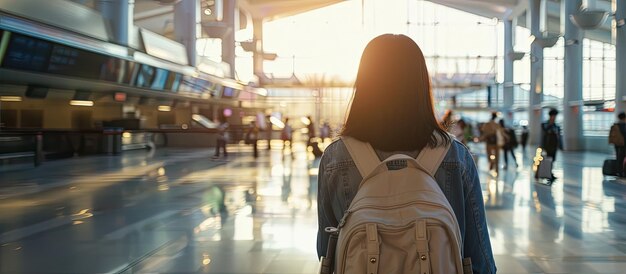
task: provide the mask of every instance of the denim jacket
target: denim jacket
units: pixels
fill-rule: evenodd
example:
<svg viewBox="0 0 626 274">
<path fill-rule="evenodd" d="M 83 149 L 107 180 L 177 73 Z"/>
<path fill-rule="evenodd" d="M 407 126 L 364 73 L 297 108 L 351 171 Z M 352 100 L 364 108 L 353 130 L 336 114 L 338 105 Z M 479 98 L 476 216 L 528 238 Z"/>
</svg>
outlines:
<svg viewBox="0 0 626 274">
<path fill-rule="evenodd" d="M 474 273 L 496 273 L 496 268 L 493 256 L 487 227 L 482 193 L 479 179 L 473 159 L 465 146 L 458 141 L 454 141 L 435 175 L 435 179 L 450 203 L 458 221 L 463 242 L 462 257 L 471 257 Z M 318 256 L 325 256 L 327 248 L 329 235 L 324 231 L 324 227 L 336 227 L 343 214 L 349 206 L 357 191 L 362 178 L 343 141 L 337 140 L 327 147 L 320 162 L 318 181 L 318 231 L 317 246 Z M 379 159 L 384 159 L 394 154 L 400 153 L 416 157 L 419 151 L 407 152 L 384 152 L 376 149 Z M 400 169 L 406 167 L 406 161 L 393 161 L 387 164 L 389 169 Z"/>
</svg>

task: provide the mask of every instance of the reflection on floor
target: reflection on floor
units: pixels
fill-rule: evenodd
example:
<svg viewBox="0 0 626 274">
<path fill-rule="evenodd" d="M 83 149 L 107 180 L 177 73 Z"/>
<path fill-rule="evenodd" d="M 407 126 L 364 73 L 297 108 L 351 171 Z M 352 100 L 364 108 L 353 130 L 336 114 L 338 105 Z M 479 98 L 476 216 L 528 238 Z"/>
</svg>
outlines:
<svg viewBox="0 0 626 274">
<path fill-rule="evenodd" d="M 0 273 L 315 273 L 317 266 L 315 249 L 316 221 L 317 162 L 301 143 L 295 145 L 293 154 L 273 142 L 273 150 L 262 149 L 259 158 L 254 159 L 248 146 L 231 146 L 228 159 L 210 160 L 211 151 L 166 149 L 149 152 L 133 152 L 115 157 L 95 157 L 49 162 L 37 168 L 0 173 Z M 550 185 L 534 179 L 530 170 L 531 155 L 517 151 L 519 169 L 512 164 L 496 178 L 486 172 L 487 163 L 478 146 L 473 148 L 477 154 L 492 241 L 499 273 L 624 273 L 626 260 L 626 182 L 601 175 L 601 164 L 606 155 L 590 153 L 562 153 L 555 165 L 555 174 L 559 179 Z"/>
</svg>

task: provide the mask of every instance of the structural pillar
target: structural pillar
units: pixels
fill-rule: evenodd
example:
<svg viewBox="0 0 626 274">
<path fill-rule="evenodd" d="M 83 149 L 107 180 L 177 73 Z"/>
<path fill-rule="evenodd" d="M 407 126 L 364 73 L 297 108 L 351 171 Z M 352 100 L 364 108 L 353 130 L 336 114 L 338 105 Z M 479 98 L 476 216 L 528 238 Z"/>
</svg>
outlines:
<svg viewBox="0 0 626 274">
<path fill-rule="evenodd" d="M 508 127 L 512 125 L 512 109 L 514 101 L 514 86 L 513 82 L 514 68 L 514 61 L 512 53 L 514 52 L 513 47 L 513 27 L 512 21 L 505 18 L 503 24 L 504 22 L 504 55 L 505 53 L 504 62 L 504 76 L 503 91 L 504 107 L 503 112 L 505 117 L 504 118 Z"/>
<path fill-rule="evenodd" d="M 113 36 L 114 42 L 125 46 L 129 46 L 130 37 L 133 35 L 134 25 L 134 4 L 135 0 L 98 0 L 96 7 L 103 17 L 109 24 Z"/>
<path fill-rule="evenodd" d="M 531 54 L 530 58 L 531 62 L 531 68 L 529 98 L 529 105 L 528 109 L 529 117 L 529 139 L 530 143 L 539 145 L 541 142 L 541 124 L 543 119 L 542 115 L 543 87 L 543 48 L 540 40 L 543 36 L 540 30 L 540 26 L 541 0 L 529 0 L 529 7 L 527 11 L 527 16 L 530 16 L 530 27 L 531 33 L 535 38 L 531 45 Z"/>
<path fill-rule="evenodd" d="M 253 71 L 254 75 L 258 77 L 261 84 L 265 78 L 263 65 L 264 59 L 263 52 L 264 54 L 263 45 L 263 19 L 255 18 L 253 21 L 253 39 L 254 47 L 253 56 Z"/>
<path fill-rule="evenodd" d="M 615 20 L 618 21 L 615 33 L 616 61 L 616 105 L 615 112 L 616 114 L 626 110 L 626 101 L 624 100 L 626 95 L 626 80 L 623 73 L 626 71 L 626 25 L 618 26 L 625 22 L 619 20 L 626 20 L 626 0 L 614 0 L 615 14 Z"/>
<path fill-rule="evenodd" d="M 582 31 L 569 20 L 569 16 L 578 12 L 582 5 L 582 0 L 570 0 L 566 1 L 562 1 L 562 23 L 565 42 L 564 53 L 564 87 L 563 110 L 563 124 L 564 150 L 583 150 L 584 146 L 582 120 L 582 109 L 583 105 L 582 90 L 582 67 L 583 55 L 582 40 L 583 38 Z"/>
<path fill-rule="evenodd" d="M 197 64 L 196 40 L 200 33 L 199 25 L 200 21 L 200 2 L 197 0 L 186 0 L 178 2 L 175 6 L 174 15 L 174 35 L 176 40 L 184 45 L 187 51 L 190 66 L 196 66 Z"/>
<path fill-rule="evenodd" d="M 223 21 L 227 28 L 222 37 L 222 61 L 228 63 L 230 66 L 230 77 L 235 77 L 235 32 L 238 28 L 236 24 L 236 15 L 238 15 L 237 6 L 236 0 L 224 0 Z"/>
</svg>

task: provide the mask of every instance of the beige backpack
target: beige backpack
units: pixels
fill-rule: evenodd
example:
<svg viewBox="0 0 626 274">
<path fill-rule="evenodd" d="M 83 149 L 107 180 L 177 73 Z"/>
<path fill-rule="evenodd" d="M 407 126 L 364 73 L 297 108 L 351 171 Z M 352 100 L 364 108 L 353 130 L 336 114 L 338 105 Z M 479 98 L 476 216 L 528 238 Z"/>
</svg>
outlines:
<svg viewBox="0 0 626 274">
<path fill-rule="evenodd" d="M 424 148 L 416 159 L 403 154 L 396 154 L 380 162 L 371 145 L 349 137 L 341 137 L 363 178 L 357 193 L 337 227 L 338 237 L 335 258 L 335 273 L 399 274 L 410 273 L 428 274 L 433 273 L 471 273 L 471 261 L 462 259 L 462 241 L 456 217 L 449 203 L 433 177 L 450 146 L 439 147 L 434 149 Z M 392 161 L 406 161 L 407 168 L 389 171 L 386 164 Z"/>
</svg>

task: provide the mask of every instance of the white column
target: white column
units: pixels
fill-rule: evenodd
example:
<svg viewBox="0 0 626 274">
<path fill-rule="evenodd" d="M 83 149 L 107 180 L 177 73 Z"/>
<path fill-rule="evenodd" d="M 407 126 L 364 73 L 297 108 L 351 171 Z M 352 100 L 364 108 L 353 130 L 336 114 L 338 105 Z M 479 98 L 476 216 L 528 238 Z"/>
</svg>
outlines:
<svg viewBox="0 0 626 274">
<path fill-rule="evenodd" d="M 134 27 L 134 4 L 135 0 L 98 0 L 96 7 L 101 14 L 109 23 L 110 29 L 112 32 L 114 42 L 125 46 L 129 45 L 130 36 L 132 35 Z"/>
<path fill-rule="evenodd" d="M 617 27 L 615 36 L 616 58 L 616 104 L 615 113 L 617 114 L 623 111 L 626 111 L 626 101 L 624 100 L 626 95 L 626 80 L 623 73 L 626 72 L 626 25 L 622 25 L 621 27 Z M 615 11 L 615 20 L 626 20 L 626 0 L 614 0 Z"/>
<path fill-rule="evenodd" d="M 583 56 L 582 51 L 582 31 L 575 26 L 569 19 L 570 15 L 578 12 L 582 4 L 582 0 L 570 0 L 562 2 L 562 17 L 566 20 L 562 20 L 563 26 L 565 43 L 564 54 L 564 81 L 563 118 L 564 149 L 569 150 L 584 150 L 582 119 L 582 60 Z"/>
<path fill-rule="evenodd" d="M 235 77 L 235 33 L 238 29 L 235 18 L 238 12 L 237 8 L 237 4 L 236 0 L 224 0 L 223 21 L 226 25 L 227 29 L 222 37 L 222 61 L 228 63 L 230 66 L 230 73 L 231 77 Z"/>
<path fill-rule="evenodd" d="M 513 84 L 514 72 L 514 60 L 512 55 L 513 51 L 513 28 L 516 26 L 513 26 L 512 21 L 505 18 L 503 22 L 504 24 L 504 76 L 503 91 L 504 107 L 503 111 L 507 126 L 512 126 L 512 109 L 514 101 L 514 88 Z"/>
<path fill-rule="evenodd" d="M 253 40 L 255 48 L 253 52 L 253 72 L 259 79 L 260 83 L 264 83 L 263 82 L 265 78 L 263 65 L 264 59 L 263 52 L 264 54 L 263 45 L 263 19 L 253 19 Z"/>
<path fill-rule="evenodd" d="M 178 2 L 175 6 L 174 15 L 174 35 L 176 40 L 186 46 L 190 66 L 196 66 L 197 53 L 196 50 L 196 41 L 200 31 L 199 27 L 200 19 L 200 4 L 198 0 L 186 0 Z"/>
<path fill-rule="evenodd" d="M 543 48 L 539 40 L 542 36 L 540 29 L 540 12 L 541 0 L 529 0 L 529 8 L 527 11 L 527 16 L 530 16 L 530 25 L 531 35 L 537 38 L 531 43 L 531 84 L 529 94 L 529 106 L 528 110 L 529 114 L 529 142 L 532 144 L 540 144 L 541 140 L 541 134 L 542 112 L 541 106 L 543 99 Z"/>
</svg>

